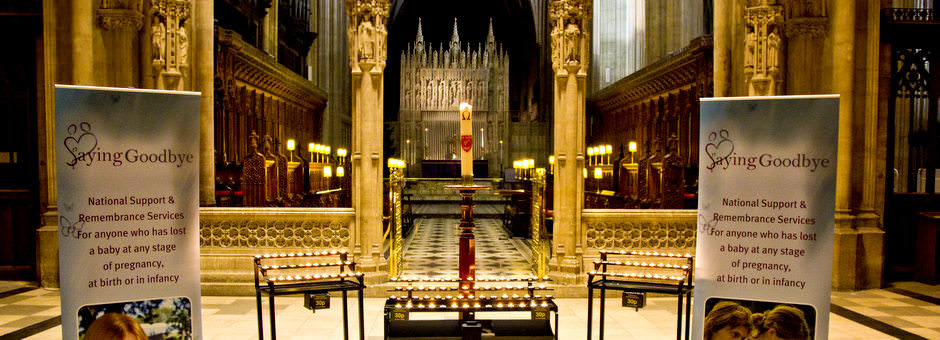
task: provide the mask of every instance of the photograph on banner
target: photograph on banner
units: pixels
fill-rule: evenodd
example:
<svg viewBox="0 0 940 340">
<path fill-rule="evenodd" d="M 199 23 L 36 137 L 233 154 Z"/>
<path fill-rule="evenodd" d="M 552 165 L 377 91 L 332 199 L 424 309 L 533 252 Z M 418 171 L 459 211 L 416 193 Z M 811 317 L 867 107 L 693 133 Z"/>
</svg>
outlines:
<svg viewBox="0 0 940 340">
<path fill-rule="evenodd" d="M 55 89 L 56 109 L 56 175 L 58 203 L 62 331 L 63 339 L 87 339 L 85 332 L 95 333 L 94 320 L 122 322 L 148 333 L 163 334 L 164 338 L 201 339 L 198 207 L 200 121 L 199 117 L 200 99 L 199 93 L 168 91 L 57 85 Z"/>
<path fill-rule="evenodd" d="M 828 331 L 833 252 L 839 97 L 834 95 L 804 96 L 705 98 L 701 100 L 698 223 L 696 236 L 695 295 L 693 310 L 693 338 L 710 339 L 706 325 L 708 314 L 719 301 L 735 302 L 754 317 L 778 316 L 800 314 L 812 339 L 827 339 Z M 757 332 L 750 335 L 751 339 L 772 338 L 760 332 L 762 323 L 753 320 L 748 324 Z M 771 329 L 765 332 L 779 334 L 787 331 Z"/>
<path fill-rule="evenodd" d="M 816 340 L 814 333 L 816 314 L 816 309 L 810 305 L 770 301 L 745 300 L 713 297 L 705 301 L 704 340 L 767 339 L 789 339 Z"/>
<path fill-rule="evenodd" d="M 192 339 L 192 310 L 190 300 L 185 297 L 171 297 L 163 299 L 117 302 L 82 306 L 78 312 L 79 327 L 78 331 L 79 339 L 126 339 L 126 336 L 138 337 L 142 334 L 145 339 Z"/>
</svg>

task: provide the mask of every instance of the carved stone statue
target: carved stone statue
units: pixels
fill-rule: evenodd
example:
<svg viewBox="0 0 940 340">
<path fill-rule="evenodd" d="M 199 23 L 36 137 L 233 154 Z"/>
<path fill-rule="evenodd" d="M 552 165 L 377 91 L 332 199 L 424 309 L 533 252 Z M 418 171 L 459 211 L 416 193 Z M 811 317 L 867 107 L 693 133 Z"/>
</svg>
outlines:
<svg viewBox="0 0 940 340">
<path fill-rule="evenodd" d="M 762 1 L 751 3 L 745 10 L 745 21 L 746 27 L 744 69 L 749 95 L 776 95 L 782 88 L 782 78 L 784 65 L 780 65 L 780 56 L 783 52 L 784 42 L 779 32 L 784 28 L 783 5 Z"/>
<path fill-rule="evenodd" d="M 151 28 L 152 32 L 152 58 L 154 62 L 158 61 L 162 63 L 164 61 L 166 41 L 166 33 L 165 26 L 158 16 L 153 16 Z"/>
<path fill-rule="evenodd" d="M 369 60 L 373 59 L 375 46 L 374 41 L 375 30 L 372 22 L 372 18 L 371 14 L 365 14 L 359 25 L 358 32 L 358 36 L 359 60 Z"/>
<path fill-rule="evenodd" d="M 753 30 L 749 30 L 746 35 L 745 42 L 745 69 L 753 69 L 757 53 L 757 39 L 756 34 Z M 753 72 L 753 70 L 750 71 Z"/>
<path fill-rule="evenodd" d="M 565 61 L 570 63 L 573 62 L 580 62 L 580 54 L 581 30 L 576 18 L 569 18 L 566 24 L 564 34 L 567 53 L 566 52 Z"/>
<path fill-rule="evenodd" d="M 778 57 L 780 49 L 781 39 L 777 32 L 776 28 L 768 35 L 767 44 L 767 66 L 769 71 L 775 73 L 778 71 Z"/>
<path fill-rule="evenodd" d="M 177 46 L 178 52 L 178 62 L 182 65 L 188 65 L 188 47 L 189 42 L 188 37 L 185 26 L 181 23 L 180 27 L 179 27 L 177 36 L 178 42 Z"/>
</svg>

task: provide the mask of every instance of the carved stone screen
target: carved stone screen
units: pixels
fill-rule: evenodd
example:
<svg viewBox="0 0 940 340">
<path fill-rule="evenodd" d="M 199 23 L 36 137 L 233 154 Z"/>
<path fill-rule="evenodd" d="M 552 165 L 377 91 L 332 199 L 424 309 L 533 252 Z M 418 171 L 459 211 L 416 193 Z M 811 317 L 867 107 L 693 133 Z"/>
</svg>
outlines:
<svg viewBox="0 0 940 340">
<path fill-rule="evenodd" d="M 458 106 L 461 101 L 466 101 L 473 105 L 474 160 L 490 159 L 492 164 L 508 150 L 501 149 L 500 141 L 508 141 L 509 101 L 509 56 L 496 42 L 491 21 L 485 45 L 480 43 L 474 47 L 460 41 L 456 20 L 449 45 L 437 44 L 437 48 L 425 42 L 419 18 L 416 40 L 401 55 L 401 90 L 399 119 L 400 139 L 405 160 L 416 165 L 423 160 L 457 160 Z"/>
</svg>

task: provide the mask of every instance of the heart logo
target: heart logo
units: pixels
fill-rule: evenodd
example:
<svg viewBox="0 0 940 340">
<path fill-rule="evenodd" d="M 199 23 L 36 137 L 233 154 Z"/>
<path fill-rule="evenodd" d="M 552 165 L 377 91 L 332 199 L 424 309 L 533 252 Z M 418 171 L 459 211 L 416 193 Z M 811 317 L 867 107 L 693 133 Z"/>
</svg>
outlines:
<svg viewBox="0 0 940 340">
<path fill-rule="evenodd" d="M 78 161 L 89 155 L 97 146 L 97 138 L 91 131 L 91 126 L 88 122 L 83 122 L 78 125 L 72 124 L 67 129 L 69 136 L 64 139 L 64 144 L 66 148 L 72 156 L 72 158 L 69 162 L 65 163 L 73 168 L 78 162 Z"/>
<path fill-rule="evenodd" d="M 711 160 L 711 164 L 706 167 L 708 170 L 713 170 L 715 166 L 721 163 L 733 154 L 734 150 L 734 144 L 728 136 L 729 134 L 727 130 L 721 130 L 718 132 L 711 132 L 708 137 L 710 142 L 706 144 L 705 148 L 706 154 Z"/>
</svg>

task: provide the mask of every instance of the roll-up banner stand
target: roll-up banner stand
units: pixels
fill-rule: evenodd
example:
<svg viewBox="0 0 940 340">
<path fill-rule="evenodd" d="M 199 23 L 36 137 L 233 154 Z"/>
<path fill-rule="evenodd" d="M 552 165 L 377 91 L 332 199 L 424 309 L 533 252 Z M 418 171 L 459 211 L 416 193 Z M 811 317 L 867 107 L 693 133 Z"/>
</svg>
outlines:
<svg viewBox="0 0 940 340">
<path fill-rule="evenodd" d="M 55 89 L 55 136 L 62 322 L 63 339 L 93 339 L 117 325 L 150 338 L 201 339 L 198 209 L 200 106 L 200 93 L 71 86 L 57 85 Z"/>
<path fill-rule="evenodd" d="M 706 98 L 701 99 L 699 166 L 699 193 L 693 317 L 693 339 L 719 339 L 719 332 L 736 332 L 757 336 L 765 332 L 773 332 L 784 338 L 827 339 L 830 309 L 836 176 L 839 99 L 837 95 L 809 96 Z"/>
</svg>

